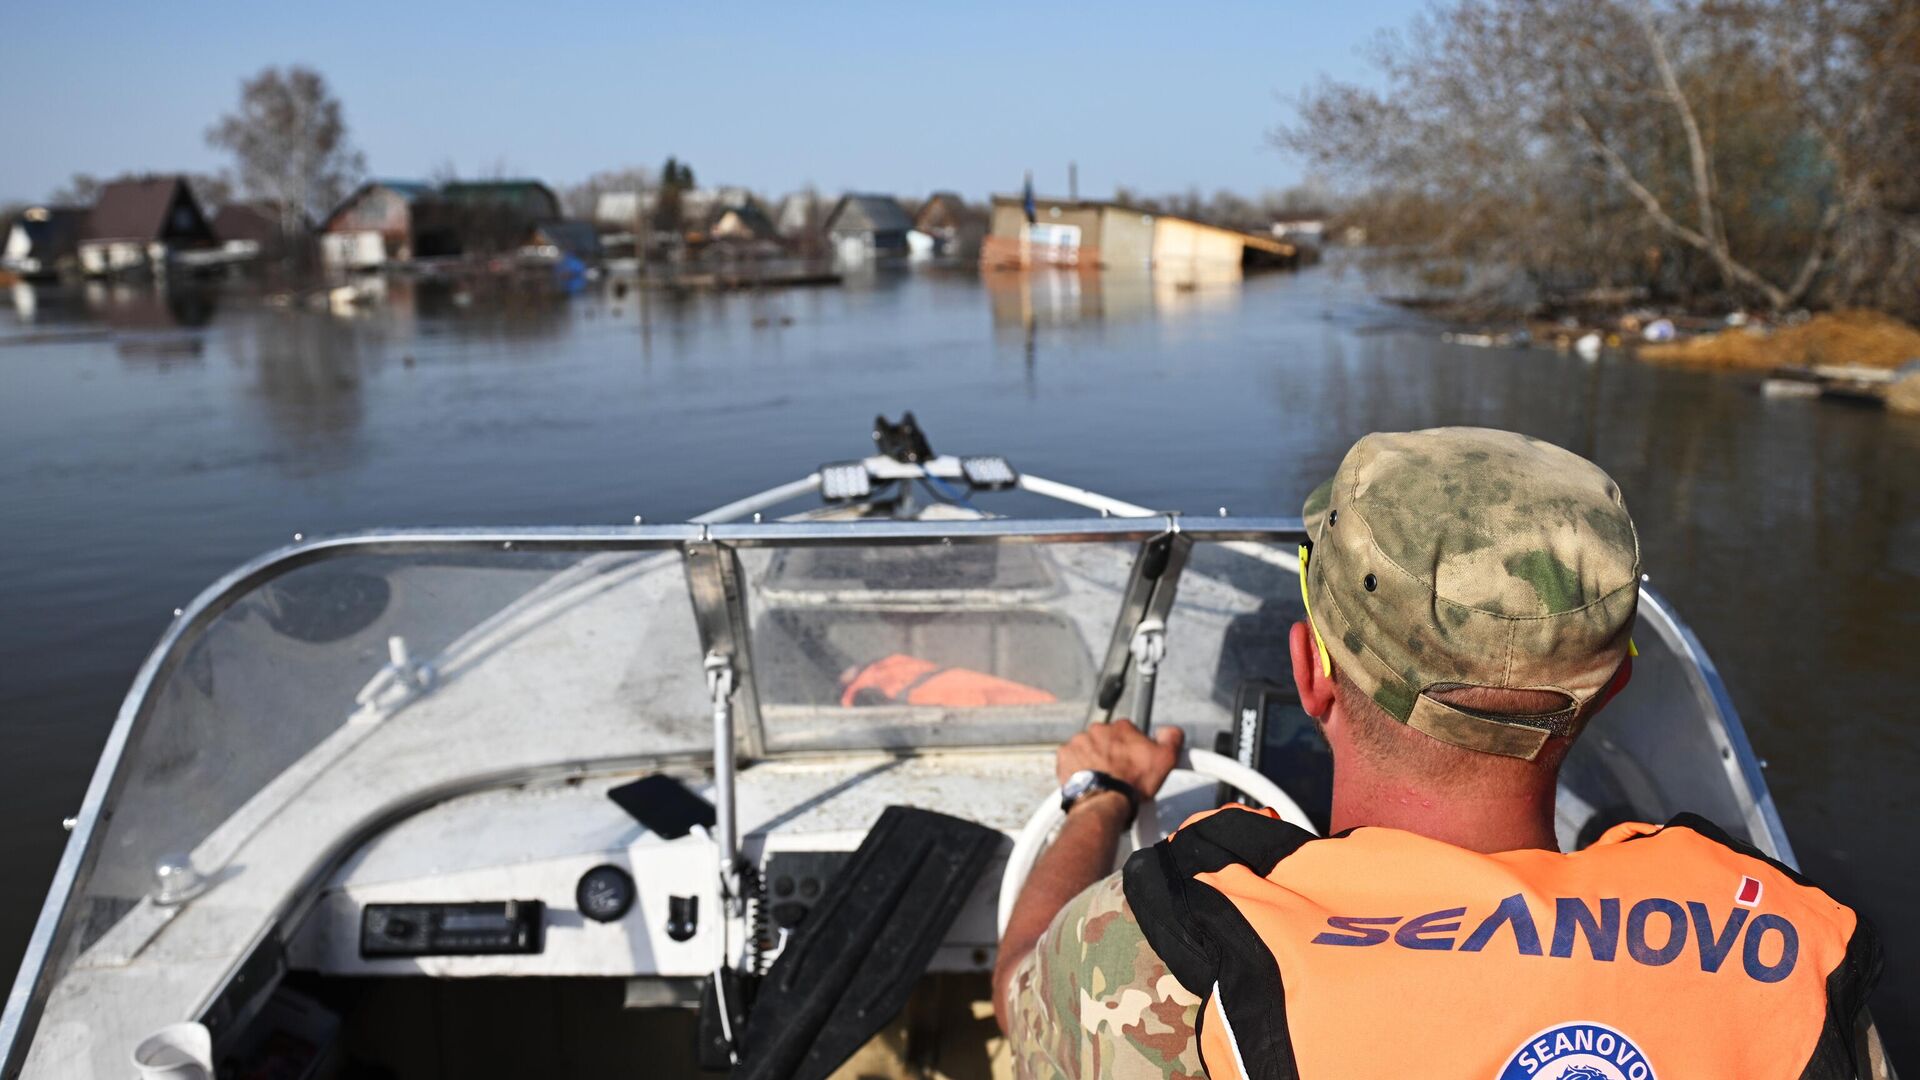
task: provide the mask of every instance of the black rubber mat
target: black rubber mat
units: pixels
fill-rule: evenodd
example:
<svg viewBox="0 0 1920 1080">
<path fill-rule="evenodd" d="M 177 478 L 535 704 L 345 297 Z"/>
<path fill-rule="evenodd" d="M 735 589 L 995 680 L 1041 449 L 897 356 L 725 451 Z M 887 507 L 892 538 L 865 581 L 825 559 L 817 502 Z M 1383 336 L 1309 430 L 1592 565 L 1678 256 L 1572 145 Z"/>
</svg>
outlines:
<svg viewBox="0 0 1920 1080">
<path fill-rule="evenodd" d="M 736 1075 L 756 1080 L 825 1078 L 898 1014 L 1003 838 L 999 832 L 971 822 L 930 811 L 896 806 L 887 808 L 846 866 L 840 871 L 769 970 L 754 999 Z"/>
</svg>

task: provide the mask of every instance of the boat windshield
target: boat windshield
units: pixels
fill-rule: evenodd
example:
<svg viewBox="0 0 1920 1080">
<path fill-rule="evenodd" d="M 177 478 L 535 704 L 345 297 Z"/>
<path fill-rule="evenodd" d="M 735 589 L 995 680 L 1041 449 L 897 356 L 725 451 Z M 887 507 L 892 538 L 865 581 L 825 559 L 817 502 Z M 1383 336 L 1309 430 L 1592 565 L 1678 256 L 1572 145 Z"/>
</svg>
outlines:
<svg viewBox="0 0 1920 1080">
<path fill-rule="evenodd" d="M 249 565 L 201 597 L 163 639 L 124 705 L 27 961 L 40 994 L 71 969 L 122 966 L 143 953 L 184 906 L 211 904 L 240 921 L 271 918 L 384 825 L 455 794 L 524 780 L 710 759 L 716 727 L 708 661 L 723 656 L 738 680 L 729 704 L 738 751 L 747 759 L 794 752 L 1054 744 L 1090 720 L 1141 714 L 1144 628 L 1164 625 L 1153 718 L 1187 727 L 1192 745 L 1213 749 L 1251 701 L 1272 702 L 1266 753 L 1294 768 L 1284 781 L 1308 805 L 1324 778 L 1325 749 L 1310 721 L 1287 709 L 1286 627 L 1299 616 L 1295 521 L 1168 531 L 1162 518 L 1062 523 L 989 521 L 653 527 L 604 531 L 380 535 L 302 546 Z M 1643 606 L 1635 686 L 1605 715 L 1568 764 L 1562 801 L 1575 808 L 1570 843 L 1610 820 L 1698 810 L 1770 851 L 1791 857 L 1718 680 L 1684 627 L 1652 602 Z M 263 839 L 285 815 L 300 815 L 311 850 L 273 850 Z"/>
<path fill-rule="evenodd" d="M 248 846 L 279 815 L 297 814 L 332 845 L 272 859 L 282 892 L 325 870 L 375 827 L 459 791 L 545 775 L 712 759 L 714 711 L 703 662 L 717 637 L 746 643 L 733 657 L 746 692 L 733 696 L 737 750 L 747 757 L 798 751 L 1033 745 L 1060 741 L 1088 719 L 1096 677 L 1138 543 L 944 544 L 823 545 L 720 548 L 744 585 L 739 604 L 704 610 L 693 561 L 676 542 L 654 542 L 655 550 L 557 550 L 538 544 L 377 543 L 377 555 L 348 545 L 287 559 L 212 598 L 163 646 L 123 711 L 126 740 L 114 768 L 53 966 L 112 964 L 139 953 L 173 908 L 161 900 L 202 887 L 214 903 L 265 888 L 268 867 Z"/>
<path fill-rule="evenodd" d="M 188 864 L 218 892 L 247 870 L 237 856 L 268 819 L 287 812 L 336 818 L 343 843 L 370 817 L 399 815 L 439 790 L 581 762 L 707 755 L 712 743 L 699 645 L 676 552 L 427 552 L 334 556 L 270 577 L 223 600 L 224 608 L 168 648 L 137 709 L 77 914 L 70 947 L 108 960 L 145 942 L 138 933 L 117 944 L 112 929 L 163 890 L 157 867 Z M 315 868 L 337 853 L 318 849 L 306 854 Z"/>
<path fill-rule="evenodd" d="M 951 545 L 934 542 L 900 546 L 842 545 L 753 549 L 739 553 L 746 581 L 753 669 L 765 749 L 772 751 L 1057 743 L 1088 720 L 1099 663 L 1121 605 L 1136 545 L 1103 543 Z"/>
</svg>

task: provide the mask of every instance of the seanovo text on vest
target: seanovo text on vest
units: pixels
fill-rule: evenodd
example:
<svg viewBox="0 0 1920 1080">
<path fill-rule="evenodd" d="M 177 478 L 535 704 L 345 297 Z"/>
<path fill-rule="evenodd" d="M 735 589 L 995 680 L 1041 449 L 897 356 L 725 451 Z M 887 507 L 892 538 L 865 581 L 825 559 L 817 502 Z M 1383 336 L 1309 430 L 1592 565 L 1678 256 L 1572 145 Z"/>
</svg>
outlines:
<svg viewBox="0 0 1920 1080">
<path fill-rule="evenodd" d="M 1738 971 L 1760 983 L 1777 983 L 1789 977 L 1799 958 L 1799 933 L 1791 921 L 1775 913 L 1754 913 L 1739 905 L 1718 913 L 1701 901 L 1647 897 L 1624 907 L 1622 898 L 1600 898 L 1596 905 L 1579 898 L 1555 897 L 1550 925 L 1543 927 L 1521 893 L 1503 898 L 1489 913 L 1472 912 L 1463 905 L 1414 915 L 1334 916 L 1327 918 L 1327 929 L 1310 940 L 1315 946 L 1378 947 L 1474 953 L 1497 948 L 1536 958 L 1574 958 L 1577 952 L 1599 962 L 1631 962 L 1654 968 L 1678 962 L 1697 962 L 1702 972 Z"/>
</svg>

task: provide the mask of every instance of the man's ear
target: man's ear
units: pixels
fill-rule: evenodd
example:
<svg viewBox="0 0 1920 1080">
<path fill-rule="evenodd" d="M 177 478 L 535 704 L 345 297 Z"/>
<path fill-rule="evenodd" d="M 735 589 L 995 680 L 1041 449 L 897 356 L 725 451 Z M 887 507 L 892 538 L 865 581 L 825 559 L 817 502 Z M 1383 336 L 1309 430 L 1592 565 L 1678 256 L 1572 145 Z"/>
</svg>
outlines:
<svg viewBox="0 0 1920 1080">
<path fill-rule="evenodd" d="M 1308 623 L 1299 620 L 1292 625 L 1289 636 L 1289 647 L 1292 670 L 1302 708 L 1310 715 L 1324 722 L 1330 713 L 1334 699 L 1335 681 L 1327 672 L 1319 653 L 1319 645 Z"/>
</svg>

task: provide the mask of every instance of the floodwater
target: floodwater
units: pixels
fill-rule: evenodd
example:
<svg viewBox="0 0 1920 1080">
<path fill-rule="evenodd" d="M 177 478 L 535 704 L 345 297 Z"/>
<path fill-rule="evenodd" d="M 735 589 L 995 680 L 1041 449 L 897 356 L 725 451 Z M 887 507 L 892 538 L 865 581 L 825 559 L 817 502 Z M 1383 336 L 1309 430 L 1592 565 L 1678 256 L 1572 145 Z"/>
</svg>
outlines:
<svg viewBox="0 0 1920 1080">
<path fill-rule="evenodd" d="M 1199 284 L 1066 276 L 984 283 L 972 272 L 876 274 L 835 288 L 650 300 L 644 316 L 633 296 L 485 299 L 395 285 L 386 302 L 354 317 L 270 307 L 249 296 L 106 288 L 0 292 L 0 742 L 0 860 L 0 968 L 13 969 L 121 694 L 173 611 L 229 566 L 302 533 L 388 525 L 606 523 L 677 520 L 867 450 L 872 416 L 914 409 L 938 450 L 1005 454 L 1016 466 L 1156 508 L 1291 516 L 1355 438 L 1369 431 L 1470 423 L 1518 429 L 1595 458 L 1620 482 L 1642 534 L 1647 570 L 1718 661 L 1759 754 L 1804 869 L 1873 916 L 1891 948 L 1891 973 L 1875 1003 L 1909 1068 L 1920 1054 L 1920 935 L 1909 916 L 1920 908 L 1920 734 L 1909 667 L 1920 639 L 1920 420 L 1814 402 L 1763 400 L 1746 377 L 1653 368 L 1612 354 L 1593 364 L 1549 352 L 1444 345 L 1434 324 L 1369 299 L 1356 276 L 1326 266 L 1298 274 Z"/>
</svg>

